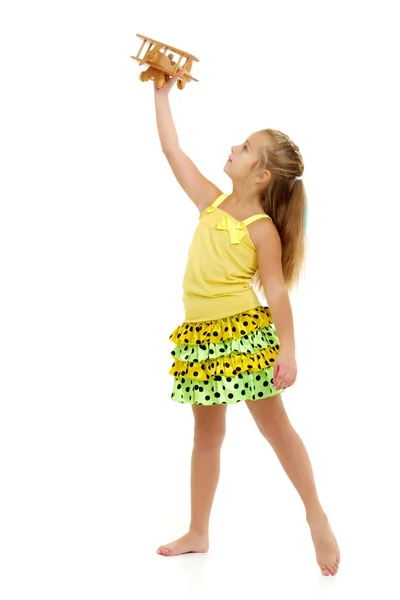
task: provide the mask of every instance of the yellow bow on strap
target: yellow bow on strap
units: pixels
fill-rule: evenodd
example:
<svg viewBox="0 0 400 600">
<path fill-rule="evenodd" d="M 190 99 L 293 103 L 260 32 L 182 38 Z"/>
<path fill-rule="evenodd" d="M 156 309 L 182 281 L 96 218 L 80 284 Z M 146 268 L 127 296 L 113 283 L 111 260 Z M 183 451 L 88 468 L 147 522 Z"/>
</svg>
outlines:
<svg viewBox="0 0 400 600">
<path fill-rule="evenodd" d="M 239 244 L 241 240 L 245 237 L 246 233 L 243 230 L 241 224 L 234 224 L 230 218 L 226 214 L 218 223 L 216 228 L 219 230 L 223 230 L 228 232 L 230 237 L 231 244 Z"/>
</svg>

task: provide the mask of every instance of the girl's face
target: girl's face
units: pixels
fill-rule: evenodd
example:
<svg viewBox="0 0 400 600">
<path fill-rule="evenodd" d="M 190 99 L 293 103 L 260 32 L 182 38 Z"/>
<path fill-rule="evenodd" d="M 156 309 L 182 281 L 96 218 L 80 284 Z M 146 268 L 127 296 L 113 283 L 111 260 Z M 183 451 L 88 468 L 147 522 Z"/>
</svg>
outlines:
<svg viewBox="0 0 400 600">
<path fill-rule="evenodd" d="M 231 147 L 231 153 L 225 165 L 224 170 L 226 174 L 230 177 L 233 182 L 246 182 L 259 161 L 261 154 L 261 150 L 266 141 L 263 133 L 253 133 L 242 145 Z M 263 180 L 260 179 L 261 173 L 254 171 L 252 178 L 255 182 L 259 183 Z"/>
</svg>

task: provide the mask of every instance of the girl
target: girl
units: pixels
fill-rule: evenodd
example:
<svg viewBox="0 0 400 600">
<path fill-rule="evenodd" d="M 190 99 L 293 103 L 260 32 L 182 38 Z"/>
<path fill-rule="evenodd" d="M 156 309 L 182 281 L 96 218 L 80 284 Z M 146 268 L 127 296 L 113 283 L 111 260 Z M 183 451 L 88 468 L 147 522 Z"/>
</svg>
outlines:
<svg viewBox="0 0 400 600">
<path fill-rule="evenodd" d="M 269 129 L 254 133 L 242 144 L 232 148 L 224 169 L 234 185 L 229 196 L 204 177 L 180 147 L 170 108 L 168 95 L 176 80 L 172 77 L 162 89 L 154 88 L 157 125 L 162 149 L 177 180 L 200 212 L 199 223 L 192 241 L 183 283 L 185 322 L 175 329 L 170 338 L 175 345 L 172 351 L 174 362 L 170 371 L 174 378 L 172 400 L 192 405 L 194 417 L 194 443 L 191 466 L 191 522 L 187 535 L 157 549 L 158 555 L 171 556 L 191 552 L 207 552 L 209 547 L 209 518 L 220 472 L 220 450 L 224 438 L 227 405 L 244 401 L 263 436 L 268 440 L 303 502 L 319 566 L 323 575 L 336 575 L 341 555 L 337 543 L 319 500 L 307 451 L 288 418 L 281 399 L 282 390 L 294 384 L 297 374 L 293 320 L 288 291 L 298 279 L 304 260 L 304 229 L 306 197 L 302 180 L 303 162 L 297 146 L 280 131 Z M 268 298 L 268 306 L 260 305 L 255 289 Z"/>
</svg>

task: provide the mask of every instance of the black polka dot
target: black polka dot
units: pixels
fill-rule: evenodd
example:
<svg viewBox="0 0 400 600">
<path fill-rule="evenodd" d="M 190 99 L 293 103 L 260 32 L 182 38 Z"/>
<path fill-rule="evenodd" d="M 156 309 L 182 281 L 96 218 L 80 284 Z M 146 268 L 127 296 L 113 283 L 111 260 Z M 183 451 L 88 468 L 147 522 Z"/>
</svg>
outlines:
<svg viewBox="0 0 400 600">
<path fill-rule="evenodd" d="M 233 394 L 231 393 L 229 393 L 228 396 L 231 400 L 233 398 Z"/>
<path fill-rule="evenodd" d="M 238 389 L 239 388 L 239 384 L 236 383 L 234 386 L 234 389 Z"/>
<path fill-rule="evenodd" d="M 259 375 L 257 375 L 256 378 L 257 381 L 260 381 L 261 380 L 261 376 Z"/>
<path fill-rule="evenodd" d="M 259 392 L 258 395 L 260 398 L 263 397 L 263 392 Z"/>
<path fill-rule="evenodd" d="M 186 387 L 185 391 L 188 392 L 190 391 L 190 388 L 188 387 Z"/>
<path fill-rule="evenodd" d="M 206 397 L 205 395 L 205 400 L 208 401 L 210 400 L 210 396 L 208 394 Z"/>
<path fill-rule="evenodd" d="M 218 398 L 222 395 L 218 392 L 216 392 L 215 395 L 216 398 Z"/>
</svg>

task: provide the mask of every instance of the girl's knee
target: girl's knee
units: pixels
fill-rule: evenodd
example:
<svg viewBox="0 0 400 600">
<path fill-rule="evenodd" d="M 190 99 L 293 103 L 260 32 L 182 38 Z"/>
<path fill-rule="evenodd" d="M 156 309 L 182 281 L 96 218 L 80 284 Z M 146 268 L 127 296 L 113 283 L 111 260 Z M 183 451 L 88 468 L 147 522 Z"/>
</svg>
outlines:
<svg viewBox="0 0 400 600">
<path fill-rule="evenodd" d="M 196 427 L 194 435 L 194 445 L 196 449 L 203 451 L 209 451 L 221 448 L 223 442 L 225 438 L 225 428 L 211 428 Z"/>
</svg>

